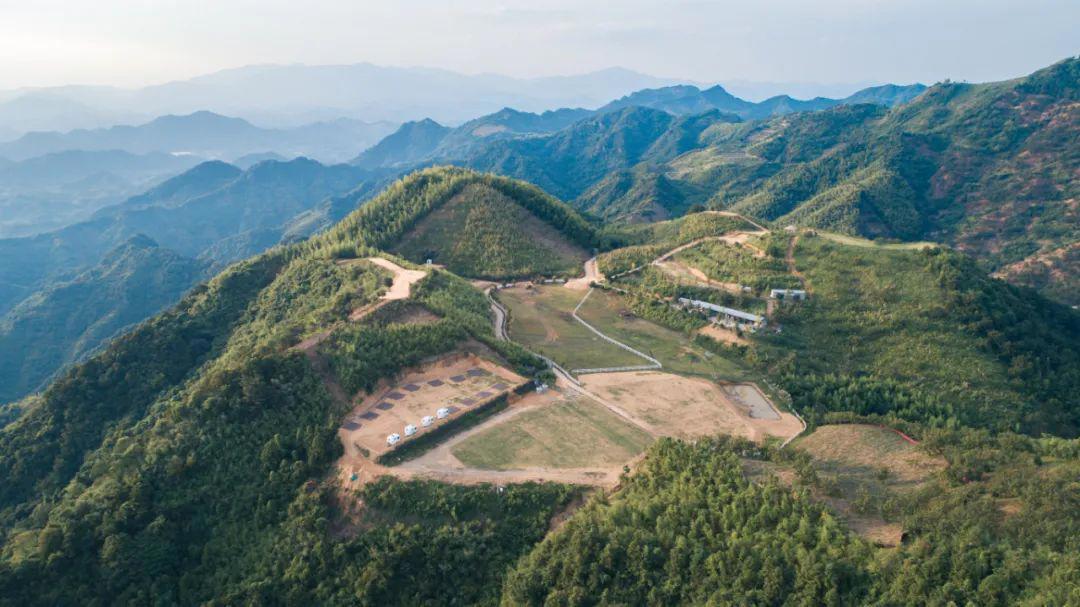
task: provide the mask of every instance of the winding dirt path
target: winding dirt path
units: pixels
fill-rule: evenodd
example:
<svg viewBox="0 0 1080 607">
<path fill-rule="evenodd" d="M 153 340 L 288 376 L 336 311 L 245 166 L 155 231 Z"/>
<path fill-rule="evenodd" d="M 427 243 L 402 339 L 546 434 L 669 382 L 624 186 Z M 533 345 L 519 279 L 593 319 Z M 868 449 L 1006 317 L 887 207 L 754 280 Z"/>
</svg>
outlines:
<svg viewBox="0 0 1080 607">
<path fill-rule="evenodd" d="M 595 256 L 584 262 L 584 277 L 572 279 L 563 284 L 565 287 L 573 290 L 588 290 L 593 282 L 600 282 L 605 280 L 605 276 L 598 270 L 597 259 Z"/>
</svg>

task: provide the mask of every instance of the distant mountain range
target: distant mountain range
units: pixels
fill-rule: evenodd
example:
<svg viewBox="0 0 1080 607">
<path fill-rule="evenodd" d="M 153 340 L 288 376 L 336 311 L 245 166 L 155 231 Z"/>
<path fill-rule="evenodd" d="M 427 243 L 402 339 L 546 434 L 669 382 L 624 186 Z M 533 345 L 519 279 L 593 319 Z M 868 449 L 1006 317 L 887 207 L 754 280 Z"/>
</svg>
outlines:
<svg viewBox="0 0 1080 607">
<path fill-rule="evenodd" d="M 840 105 L 868 103 L 890 107 L 910 101 L 927 89 L 926 85 L 916 84 L 903 86 L 890 84 L 863 89 L 843 99 L 834 99 L 819 97 L 808 100 L 795 99 L 787 95 L 774 96 L 757 103 L 744 100 L 729 94 L 721 85 L 702 90 L 694 86 L 685 85 L 638 91 L 603 106 L 597 111 L 604 112 L 634 106 L 655 108 L 676 114 L 695 114 L 714 109 L 733 114 L 747 120 L 758 119 L 798 112 L 823 110 Z"/>
<path fill-rule="evenodd" d="M 807 111 L 816 111 L 836 106 L 863 103 L 891 106 L 907 102 L 922 93 L 927 87 L 918 84 L 905 86 L 889 85 L 864 89 L 844 99 L 820 98 L 804 101 L 781 95 L 756 103 L 737 98 L 718 85 L 704 90 L 693 86 L 683 85 L 641 90 L 606 104 L 595 110 L 579 109 L 563 109 L 537 114 L 506 108 L 494 113 L 471 120 L 456 128 L 444 126 L 430 119 L 405 123 L 399 130 L 355 158 L 352 163 L 366 168 L 399 167 L 428 163 L 462 161 L 479 152 L 482 146 L 496 141 L 553 133 L 588 117 L 614 113 L 627 108 L 648 108 L 676 115 L 700 114 L 716 110 L 740 119 L 750 120 Z"/>
<path fill-rule="evenodd" d="M 345 208 L 331 204 L 332 197 L 348 193 L 361 198 L 378 184 L 362 169 L 345 165 L 326 166 L 302 157 L 288 162 L 264 161 L 246 170 L 218 161 L 203 163 L 119 204 L 99 210 L 91 219 L 33 237 L 0 239 L 0 401 L 15 399 L 34 389 L 60 367 L 76 361 L 131 324 L 137 323 L 172 303 L 196 283 L 232 262 L 261 252 L 288 238 L 301 238 L 356 209 L 355 199 Z"/>
<path fill-rule="evenodd" d="M 203 161 L 199 156 L 159 153 L 135 154 L 119 150 L 84 151 L 68 150 L 49 153 L 17 162 L 7 161 L 0 162 L 0 238 L 24 236 L 52 230 L 86 219 L 99 208 L 115 204 Z"/>
<path fill-rule="evenodd" d="M 346 160 L 394 130 L 395 124 L 385 122 L 370 123 L 347 119 L 314 123 L 287 129 L 267 129 L 258 127 L 243 119 L 224 116 L 207 111 L 199 111 L 188 115 L 166 115 L 136 126 L 123 125 L 100 129 L 28 133 L 13 141 L 0 144 L 0 155 L 10 160 L 21 160 L 46 154 L 69 150 L 95 151 L 102 150 L 121 150 L 135 154 L 164 153 L 230 160 L 249 155 L 271 152 L 286 158 L 305 156 L 331 163 Z"/>
<path fill-rule="evenodd" d="M 488 74 L 466 75 L 440 69 L 388 67 L 364 63 L 348 65 L 265 65 L 234 68 L 186 80 L 134 89 L 87 86 L 70 86 L 0 92 L 0 132 L 59 131 L 141 122 L 166 114 L 186 114 L 202 110 L 241 117 L 263 125 L 286 127 L 347 117 L 370 121 L 400 122 L 428 117 L 445 122 L 460 122 L 510 106 L 527 111 L 541 111 L 562 107 L 595 107 L 639 89 L 677 84 L 678 80 L 659 78 L 623 69 L 615 68 L 578 75 L 527 79 Z"/>
</svg>

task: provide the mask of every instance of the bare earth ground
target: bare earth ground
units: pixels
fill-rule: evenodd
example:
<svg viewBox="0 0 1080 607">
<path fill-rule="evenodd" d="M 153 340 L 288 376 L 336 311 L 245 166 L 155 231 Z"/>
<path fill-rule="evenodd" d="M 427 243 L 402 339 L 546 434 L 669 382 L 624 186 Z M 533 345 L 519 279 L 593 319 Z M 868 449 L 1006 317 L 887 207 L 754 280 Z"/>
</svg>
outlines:
<svg viewBox="0 0 1080 607">
<path fill-rule="evenodd" d="M 372 256 L 368 261 L 391 272 L 394 276 L 392 284 L 386 293 L 377 302 L 355 310 L 350 314 L 349 319 L 354 322 L 360 320 L 389 301 L 407 299 L 410 295 L 412 285 L 425 277 L 427 273 L 423 271 L 406 269 L 386 259 Z"/>
<path fill-rule="evenodd" d="M 738 294 L 742 292 L 741 284 L 721 282 L 709 278 L 704 272 L 681 261 L 670 259 L 654 264 L 657 268 L 680 283 L 695 286 L 726 291 L 731 293 Z"/>
<path fill-rule="evenodd" d="M 592 374 L 582 377 L 585 388 L 621 408 L 650 428 L 655 435 L 691 438 L 723 433 L 760 441 L 769 436 L 785 439 L 798 433 L 803 428 L 797 418 L 789 413 L 780 412 L 770 405 L 776 416 L 772 419 L 750 417 L 750 408 L 742 405 L 721 386 L 704 379 L 679 376 L 661 372 L 645 371 L 643 372 Z"/>
<path fill-rule="evenodd" d="M 748 340 L 740 336 L 734 331 L 710 324 L 697 330 L 697 334 L 704 335 L 722 343 L 739 344 L 749 344 Z"/>
<path fill-rule="evenodd" d="M 599 271 L 597 263 L 596 257 L 592 257 L 584 263 L 584 277 L 569 280 L 563 285 L 567 288 L 580 291 L 587 291 L 593 282 L 600 282 L 605 280 L 605 276 Z"/>
<path fill-rule="evenodd" d="M 509 391 L 526 380 L 511 371 L 472 354 L 448 357 L 406 374 L 391 384 L 368 395 L 347 415 L 338 433 L 344 447 L 346 458 L 361 456 L 365 449 L 372 458 L 387 451 L 386 437 L 392 433 L 399 433 L 405 442 L 404 428 L 408 423 L 418 426 L 416 438 L 428 430 L 421 426 L 421 417 L 434 416 L 440 407 L 453 407 L 457 410 L 444 420 L 436 420 L 430 428 L 433 429 L 468 410 Z M 351 423 L 355 428 L 346 427 Z"/>
</svg>

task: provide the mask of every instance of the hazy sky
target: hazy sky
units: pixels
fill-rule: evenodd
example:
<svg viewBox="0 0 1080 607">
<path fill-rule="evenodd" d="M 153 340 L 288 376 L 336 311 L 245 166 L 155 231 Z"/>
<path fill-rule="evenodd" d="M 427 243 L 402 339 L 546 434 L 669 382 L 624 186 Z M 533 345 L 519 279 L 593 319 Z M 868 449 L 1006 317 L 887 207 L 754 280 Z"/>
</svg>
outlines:
<svg viewBox="0 0 1080 607">
<path fill-rule="evenodd" d="M 491 72 L 527 76 L 575 73 L 618 65 L 657 75 L 711 82 L 737 79 L 782 82 L 931 82 L 946 78 L 979 82 L 1021 75 L 1080 51 L 1080 0 L 744 0 L 740 1 L 558 0 L 439 2 L 428 0 L 185 0 L 163 1 L 101 0 L 0 0 L 0 88 L 81 83 L 133 86 L 189 77 L 224 68 L 256 63 L 348 63 L 366 61 L 384 65 L 441 67 L 468 73 Z"/>
</svg>

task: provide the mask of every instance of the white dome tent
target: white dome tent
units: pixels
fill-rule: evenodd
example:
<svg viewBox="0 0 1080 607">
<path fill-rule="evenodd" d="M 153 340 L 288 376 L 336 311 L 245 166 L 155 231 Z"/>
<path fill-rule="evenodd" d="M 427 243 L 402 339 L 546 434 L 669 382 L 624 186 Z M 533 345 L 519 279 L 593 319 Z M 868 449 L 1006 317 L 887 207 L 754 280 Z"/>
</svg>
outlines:
<svg viewBox="0 0 1080 607">
<path fill-rule="evenodd" d="M 421 423 L 422 427 L 427 427 L 431 426 L 434 421 L 434 417 L 432 416 L 426 416 L 422 418 Z"/>
<path fill-rule="evenodd" d="M 387 437 L 386 441 L 389 446 L 392 446 L 396 444 L 401 440 L 401 436 L 397 433 L 393 433 L 388 436 Z"/>
<path fill-rule="evenodd" d="M 412 436 L 417 433 L 417 428 L 414 424 L 410 424 L 404 427 L 404 433 L 406 437 Z"/>
<path fill-rule="evenodd" d="M 436 415 L 438 419 L 444 419 L 449 416 L 450 412 L 448 407 L 444 407 L 437 409 Z"/>
</svg>

